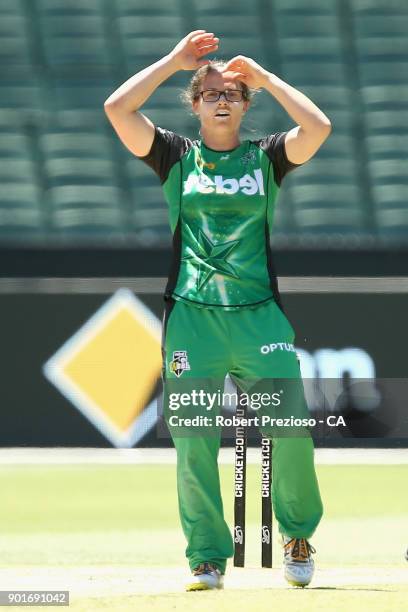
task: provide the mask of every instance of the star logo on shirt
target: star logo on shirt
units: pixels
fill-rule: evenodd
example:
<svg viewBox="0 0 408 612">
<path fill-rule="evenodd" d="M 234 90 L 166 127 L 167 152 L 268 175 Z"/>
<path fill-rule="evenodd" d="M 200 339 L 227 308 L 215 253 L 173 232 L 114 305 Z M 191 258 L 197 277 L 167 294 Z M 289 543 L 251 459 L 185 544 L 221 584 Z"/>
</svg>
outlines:
<svg viewBox="0 0 408 612">
<path fill-rule="evenodd" d="M 240 159 L 240 163 L 245 166 L 256 161 L 256 151 L 252 150 L 249 150 L 248 152 L 243 155 Z"/>
<path fill-rule="evenodd" d="M 196 282 L 198 291 L 204 286 L 215 273 L 221 274 L 235 278 L 239 278 L 233 266 L 226 260 L 231 252 L 240 242 L 240 240 L 233 240 L 222 243 L 214 244 L 204 233 L 200 228 L 198 231 L 198 241 L 192 234 L 190 229 L 190 235 L 196 245 L 196 249 L 194 252 L 190 246 L 186 249 L 191 253 L 182 259 L 182 261 L 191 261 L 197 264 L 197 278 Z"/>
</svg>

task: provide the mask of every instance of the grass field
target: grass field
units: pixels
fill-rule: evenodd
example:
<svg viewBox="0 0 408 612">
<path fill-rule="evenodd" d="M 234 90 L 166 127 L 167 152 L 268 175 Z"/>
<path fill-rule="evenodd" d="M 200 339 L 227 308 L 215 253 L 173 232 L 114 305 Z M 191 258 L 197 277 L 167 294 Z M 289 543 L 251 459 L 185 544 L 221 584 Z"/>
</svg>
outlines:
<svg viewBox="0 0 408 612">
<path fill-rule="evenodd" d="M 400 611 L 408 609 L 408 564 L 403 557 L 408 544 L 408 465 L 321 465 L 316 467 L 326 512 L 312 542 L 317 550 L 315 557 L 317 569 L 313 583 L 307 590 L 291 589 L 283 580 L 281 574 L 281 554 L 275 522 L 274 570 L 260 569 L 260 468 L 254 465 L 248 465 L 247 516 L 247 567 L 243 569 L 228 567 L 224 591 L 213 593 L 183 593 L 184 583 L 189 575 L 184 555 L 185 542 L 179 526 L 174 465 L 0 466 L 0 572 L 1 590 L 18 589 L 70 589 L 71 609 L 87 611 L 100 610 L 206 610 L 210 607 L 217 611 L 278 609 L 282 606 L 305 612 L 328 609 L 342 611 Z M 233 514 L 233 466 L 223 464 L 220 468 L 226 517 L 231 527 Z"/>
</svg>

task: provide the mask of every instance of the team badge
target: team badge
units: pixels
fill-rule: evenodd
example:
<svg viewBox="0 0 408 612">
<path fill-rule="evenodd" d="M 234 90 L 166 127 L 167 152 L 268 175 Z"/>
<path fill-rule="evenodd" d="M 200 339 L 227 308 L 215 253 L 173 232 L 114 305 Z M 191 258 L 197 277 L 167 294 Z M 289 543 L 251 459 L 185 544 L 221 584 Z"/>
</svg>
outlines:
<svg viewBox="0 0 408 612">
<path fill-rule="evenodd" d="M 170 371 L 174 373 L 178 377 L 180 377 L 184 370 L 190 370 L 190 366 L 187 355 L 187 351 L 174 351 L 172 360 L 169 364 Z"/>
<path fill-rule="evenodd" d="M 201 170 L 204 168 L 209 168 L 207 169 L 213 170 L 216 168 L 216 164 L 212 162 L 205 162 L 201 156 L 202 155 L 198 152 L 197 151 L 196 159 L 196 163 L 198 168 Z"/>
</svg>

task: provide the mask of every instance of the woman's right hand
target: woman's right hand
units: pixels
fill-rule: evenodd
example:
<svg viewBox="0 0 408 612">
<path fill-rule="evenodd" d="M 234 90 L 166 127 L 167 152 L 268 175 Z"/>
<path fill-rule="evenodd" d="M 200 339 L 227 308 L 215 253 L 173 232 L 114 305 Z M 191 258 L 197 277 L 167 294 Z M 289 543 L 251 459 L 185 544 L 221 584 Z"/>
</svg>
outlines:
<svg viewBox="0 0 408 612">
<path fill-rule="evenodd" d="M 215 51 L 218 47 L 219 38 L 215 37 L 213 33 L 209 33 L 204 30 L 197 30 L 190 33 L 179 42 L 169 54 L 176 66 L 180 70 L 196 70 L 202 66 L 210 63 L 211 61 L 199 59 L 204 56 Z"/>
</svg>

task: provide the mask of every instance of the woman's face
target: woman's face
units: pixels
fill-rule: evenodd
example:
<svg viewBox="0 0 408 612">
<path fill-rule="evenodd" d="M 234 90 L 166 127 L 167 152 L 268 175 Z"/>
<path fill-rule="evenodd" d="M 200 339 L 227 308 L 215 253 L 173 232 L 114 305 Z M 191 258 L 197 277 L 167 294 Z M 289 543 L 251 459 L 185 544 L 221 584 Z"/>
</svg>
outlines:
<svg viewBox="0 0 408 612">
<path fill-rule="evenodd" d="M 193 110 L 201 120 L 201 127 L 211 131 L 215 131 L 228 134 L 238 132 L 243 115 L 246 111 L 249 105 L 249 101 L 242 100 L 238 102 L 232 102 L 225 99 L 223 95 L 215 102 L 205 102 L 201 95 L 198 99 L 193 101 Z M 238 81 L 232 80 L 228 77 L 224 77 L 222 73 L 212 70 L 205 77 L 201 83 L 200 91 L 211 90 L 224 91 L 227 89 L 242 89 L 242 84 Z M 219 114 L 224 110 L 224 115 Z"/>
</svg>

